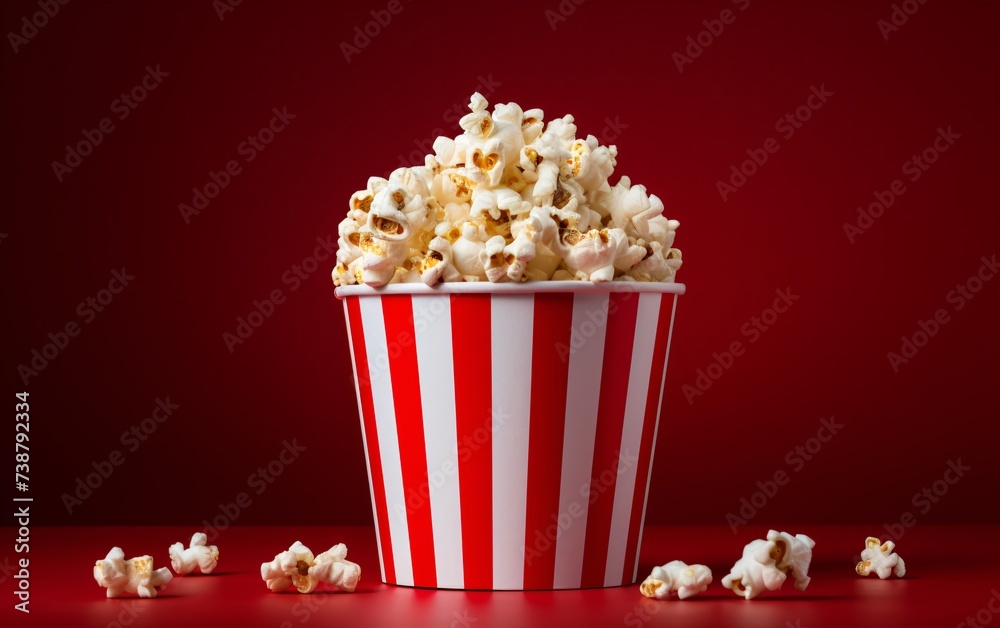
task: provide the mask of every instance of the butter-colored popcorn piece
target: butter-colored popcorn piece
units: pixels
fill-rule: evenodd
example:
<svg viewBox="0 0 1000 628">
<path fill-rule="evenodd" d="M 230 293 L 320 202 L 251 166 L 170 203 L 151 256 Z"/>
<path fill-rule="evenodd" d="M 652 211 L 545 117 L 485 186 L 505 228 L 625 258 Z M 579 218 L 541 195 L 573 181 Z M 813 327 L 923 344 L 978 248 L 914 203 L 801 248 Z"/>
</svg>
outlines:
<svg viewBox="0 0 1000 628">
<path fill-rule="evenodd" d="M 540 243 L 535 246 L 535 254 L 533 258 L 527 265 L 523 273 L 522 281 L 540 281 L 554 279 L 554 274 L 558 268 L 561 262 L 561 258 L 549 248 L 543 244 Z"/>
<path fill-rule="evenodd" d="M 456 153 L 456 144 L 454 139 L 443 136 L 438 136 L 434 141 L 432 145 L 435 160 L 440 166 L 442 170 L 459 164 Z"/>
<path fill-rule="evenodd" d="M 751 600 L 765 590 L 779 590 L 789 574 L 793 576 L 796 590 L 804 591 L 809 583 L 808 569 L 812 556 L 812 549 L 816 543 L 809 537 L 802 534 L 793 536 L 787 533 L 769 530 L 766 540 L 755 540 L 745 546 L 742 557 L 736 562 L 728 575 L 723 578 L 722 584 L 747 600 Z"/>
<path fill-rule="evenodd" d="M 903 577 L 906 572 L 905 563 L 900 555 L 895 553 L 895 545 L 893 541 L 889 540 L 883 543 L 877 537 L 867 537 L 865 543 L 866 547 L 861 553 L 861 560 L 856 567 L 856 572 L 862 576 L 867 576 L 874 572 L 881 579 L 885 579 L 893 575 L 897 577 Z"/>
<path fill-rule="evenodd" d="M 480 236 L 479 228 L 471 222 L 467 222 L 461 228 L 461 236 L 451 243 L 453 266 L 465 277 L 475 277 L 479 280 L 487 280 L 487 275 L 480 255 L 485 249 L 485 243 Z"/>
<path fill-rule="evenodd" d="M 506 256 L 504 250 L 507 244 L 505 239 L 502 236 L 498 235 L 490 238 L 485 244 L 485 248 L 480 252 L 480 259 L 485 271 L 486 277 L 492 283 L 502 282 L 508 280 L 507 273 L 511 259 Z"/>
<path fill-rule="evenodd" d="M 359 224 L 353 216 L 348 216 L 338 224 L 338 250 L 336 255 L 338 262 L 347 265 L 362 255 L 360 247 L 360 231 L 364 223 Z M 365 220 L 367 223 L 367 214 Z"/>
<path fill-rule="evenodd" d="M 209 574 L 217 567 L 219 559 L 219 551 L 217 546 L 207 544 L 207 536 L 199 531 L 192 536 L 189 547 L 185 548 L 181 542 L 171 545 L 168 549 L 172 569 L 179 575 L 185 575 L 191 573 L 196 569 L 205 574 Z"/>
<path fill-rule="evenodd" d="M 514 240 L 504 248 L 503 252 L 509 264 L 507 275 L 510 280 L 516 282 L 530 279 L 529 268 L 536 256 L 545 231 L 545 216 L 539 212 L 529 214 L 524 220 L 518 221 L 512 226 L 511 231 Z M 559 263 L 558 256 L 555 256 L 553 267 Z M 550 217 L 547 224 L 554 225 Z"/>
<path fill-rule="evenodd" d="M 488 102 L 478 91 L 471 96 L 469 107 L 471 113 L 465 115 L 459 120 L 459 124 L 468 137 L 483 139 L 488 138 L 493 129 L 493 121 L 492 117 L 487 110 Z"/>
<path fill-rule="evenodd" d="M 453 266 L 452 259 L 451 243 L 445 238 L 437 235 L 428 246 L 428 252 L 420 262 L 418 268 L 420 280 L 428 286 L 432 286 L 440 281 L 449 282 L 462 281 L 461 273 Z"/>
<path fill-rule="evenodd" d="M 540 136 L 544 127 L 544 111 L 540 109 L 535 108 L 523 111 L 521 125 L 521 130 L 524 144 L 528 144 L 532 142 Z"/>
<path fill-rule="evenodd" d="M 123 550 L 118 547 L 113 547 L 104 559 L 97 561 L 93 570 L 94 577 L 99 585 L 106 588 L 108 598 L 118 597 L 124 593 L 136 594 L 144 598 L 155 598 L 158 591 L 162 591 L 173 577 L 169 570 L 165 567 L 154 569 L 152 556 L 146 555 L 125 560 Z"/>
<path fill-rule="evenodd" d="M 433 176 L 429 169 L 424 166 L 415 166 L 411 167 L 404 167 L 398 168 L 391 173 L 388 182 L 405 188 L 410 196 L 429 197 L 430 193 Z"/>
<path fill-rule="evenodd" d="M 629 236 L 649 240 L 648 221 L 662 214 L 664 208 L 659 198 L 654 195 L 648 195 L 644 186 L 640 185 L 632 185 L 629 177 L 623 176 L 614 187 L 610 188 L 610 193 L 601 201 L 611 217 L 611 224 L 623 228 Z"/>
<path fill-rule="evenodd" d="M 466 156 L 466 168 L 478 170 L 491 187 L 496 187 L 502 180 L 508 162 L 507 155 L 503 142 L 498 138 L 494 137 L 483 142 L 481 146 L 472 146 Z"/>
<path fill-rule="evenodd" d="M 341 543 L 316 556 L 314 564 L 310 569 L 310 574 L 320 582 L 330 584 L 343 591 L 348 592 L 354 592 L 361 577 L 361 567 L 355 563 L 346 560 L 347 552 L 346 544 Z"/>
<path fill-rule="evenodd" d="M 421 197 L 410 194 L 407 189 L 395 182 L 389 182 L 373 199 L 368 216 L 368 221 L 359 231 L 358 247 L 361 249 L 364 262 L 362 270 L 363 283 L 374 286 L 379 286 L 391 283 L 397 268 L 401 266 L 410 251 L 408 242 L 415 232 L 406 212 L 417 213 L 426 212 L 426 208 Z"/>
<path fill-rule="evenodd" d="M 615 272 L 614 262 L 617 250 L 617 243 L 613 244 L 608 230 L 601 230 L 593 229 L 585 233 L 572 229 L 565 229 L 558 240 L 559 244 L 557 249 L 563 256 L 567 269 L 575 275 L 581 275 L 588 280 L 596 283 L 609 281 L 613 280 Z"/>
<path fill-rule="evenodd" d="M 681 251 L 677 249 L 670 249 L 666 252 L 658 241 L 646 245 L 647 254 L 637 263 L 628 270 L 628 276 L 638 281 L 657 282 L 670 282 L 674 280 L 676 272 L 682 265 Z"/>
<path fill-rule="evenodd" d="M 440 175 L 436 177 L 433 188 L 435 197 L 443 204 L 454 203 L 469 203 L 475 190 L 479 185 L 479 181 L 484 178 L 483 173 L 476 168 L 454 167 L 442 171 Z"/>
<path fill-rule="evenodd" d="M 668 599 L 675 591 L 682 600 L 704 591 L 712 581 L 712 574 L 709 568 L 701 564 L 689 565 L 683 562 L 674 560 L 662 566 L 654 567 L 651 573 L 640 586 L 640 591 L 644 596 L 659 599 Z"/>
<path fill-rule="evenodd" d="M 270 562 L 261 564 L 261 575 L 269 590 L 277 592 L 283 591 L 294 585 L 299 593 L 311 593 L 322 583 L 330 584 L 344 591 L 350 592 L 354 591 L 360 578 L 360 566 L 352 562 L 346 560 L 347 550 L 345 544 L 339 544 L 315 557 L 310 549 L 297 540 L 288 550 L 281 552 Z"/>
<path fill-rule="evenodd" d="M 596 138 L 591 135 L 585 140 L 575 140 L 571 145 L 569 162 L 572 178 L 582 186 L 586 192 L 596 191 L 606 184 L 608 177 L 612 174 L 616 164 L 617 150 L 615 146 L 600 146 Z"/>
<path fill-rule="evenodd" d="M 626 272 L 630 270 L 643 260 L 647 255 L 648 251 L 643 244 L 633 243 L 625 233 L 623 229 L 617 228 L 610 228 L 606 230 L 608 234 L 611 246 L 615 250 L 613 261 L 616 270 Z"/>
<path fill-rule="evenodd" d="M 496 193 L 484 187 L 474 191 L 470 208 L 469 214 L 471 218 L 481 218 L 484 214 L 488 213 L 495 218 L 499 217 L 499 210 Z"/>
</svg>

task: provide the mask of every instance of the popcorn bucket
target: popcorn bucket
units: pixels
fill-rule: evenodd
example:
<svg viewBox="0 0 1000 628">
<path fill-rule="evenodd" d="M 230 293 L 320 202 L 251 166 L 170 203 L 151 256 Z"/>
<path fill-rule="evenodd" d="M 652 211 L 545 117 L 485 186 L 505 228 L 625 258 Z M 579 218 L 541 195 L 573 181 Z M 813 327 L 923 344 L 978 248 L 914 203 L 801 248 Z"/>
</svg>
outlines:
<svg viewBox="0 0 1000 628">
<path fill-rule="evenodd" d="M 674 283 L 611 282 L 598 284 L 554 281 L 522 284 L 446 283 L 430 289 L 422 284 L 393 284 L 377 290 L 367 286 L 344 286 L 335 291 L 345 307 L 367 463 L 382 578 L 387 584 L 447 589 L 542 590 L 617 586 L 634 583 L 675 306 L 686 286 Z"/>
</svg>

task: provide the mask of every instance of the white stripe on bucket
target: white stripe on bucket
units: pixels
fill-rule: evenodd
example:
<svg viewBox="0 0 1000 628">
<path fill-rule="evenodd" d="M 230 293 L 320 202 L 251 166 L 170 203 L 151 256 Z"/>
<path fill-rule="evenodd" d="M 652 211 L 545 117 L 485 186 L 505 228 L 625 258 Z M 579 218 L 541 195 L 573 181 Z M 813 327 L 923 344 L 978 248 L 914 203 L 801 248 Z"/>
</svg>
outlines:
<svg viewBox="0 0 1000 628">
<path fill-rule="evenodd" d="M 494 425 L 503 425 L 502 429 L 494 430 L 492 437 L 493 492 L 493 589 L 519 589 L 523 586 L 524 570 L 524 546 L 526 530 L 527 473 L 531 378 L 533 339 L 534 295 L 494 295 L 491 299 L 492 408 Z"/>
<path fill-rule="evenodd" d="M 458 453 L 450 299 L 450 295 L 430 296 L 413 296 L 412 301 L 429 487 L 437 582 L 438 587 L 462 588 L 464 583 L 460 492 L 458 474 Z"/>
<path fill-rule="evenodd" d="M 378 438 L 383 470 L 390 534 L 397 584 L 413 585 L 412 566 L 398 438 L 395 419 L 391 378 L 389 372 L 387 343 L 381 299 L 377 296 L 359 299 L 367 352 Z"/>
<path fill-rule="evenodd" d="M 373 516 L 379 559 L 382 582 L 386 581 L 382 547 L 382 541 L 379 530 L 379 518 L 376 509 L 376 504 L 368 445 L 361 399 L 361 395 L 356 366 L 352 370 L 354 378 L 363 441 L 364 453 L 365 454 Z M 352 365 L 356 365 L 356 361 L 353 336 L 347 299 L 344 299 L 344 313 L 347 329 L 351 361 Z"/>
<path fill-rule="evenodd" d="M 621 441 L 612 519 L 610 531 L 604 582 L 605 586 L 621 586 L 637 470 L 638 461 L 654 347 L 654 342 L 660 303 L 660 294 L 642 293 L 639 297 L 625 411 Z"/>
<path fill-rule="evenodd" d="M 559 521 L 554 570 L 554 588 L 579 588 L 581 581 L 587 523 L 587 516 L 599 402 L 601 370 L 596 368 L 603 360 L 609 301 L 609 294 L 575 294 L 574 300 L 571 341 L 569 351 L 569 368 L 559 506 L 559 518 L 570 523 L 567 528 Z"/>
<path fill-rule="evenodd" d="M 670 317 L 666 350 L 664 357 L 664 371 L 662 381 L 660 382 L 659 399 L 654 427 L 653 438 L 650 454 L 648 474 L 646 480 L 646 484 L 637 543 L 639 544 L 636 553 L 635 565 L 633 571 L 633 580 L 637 578 L 641 546 L 643 535 L 650 480 L 655 459 L 655 454 L 659 423 L 661 415 L 667 368 L 669 361 L 669 352 L 672 339 L 672 330 L 675 318 L 677 302 L 677 295 L 669 297 L 665 295 L 661 298 L 673 298 Z M 656 394 L 656 391 L 650 391 L 651 394 Z"/>
</svg>

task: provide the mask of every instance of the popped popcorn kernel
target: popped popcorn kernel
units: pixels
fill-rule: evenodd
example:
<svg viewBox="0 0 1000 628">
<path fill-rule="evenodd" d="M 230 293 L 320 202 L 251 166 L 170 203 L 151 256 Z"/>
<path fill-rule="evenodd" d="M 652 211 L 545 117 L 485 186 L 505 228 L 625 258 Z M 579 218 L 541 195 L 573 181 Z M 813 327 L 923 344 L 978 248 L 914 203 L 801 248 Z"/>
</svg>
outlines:
<svg viewBox="0 0 1000 628">
<path fill-rule="evenodd" d="M 682 263 L 680 250 L 672 247 L 679 222 L 665 218 L 663 201 L 623 175 L 613 187 L 609 181 L 617 162 L 618 149 L 615 145 L 603 146 L 593 134 L 578 139 L 575 119 L 568 115 L 545 122 L 542 109 L 523 109 L 515 103 L 496 104 L 491 113 L 484 95 L 475 92 L 469 100 L 469 112 L 458 121 L 463 133 L 453 138 L 437 137 L 421 165 L 395 169 L 388 178 L 370 177 L 365 188 L 351 195 L 348 213 L 339 226 L 337 263 L 331 275 L 335 285 L 366 284 L 376 287 L 392 283 L 421 281 L 429 286 L 448 281 L 531 281 L 552 280 L 673 282 Z"/>
</svg>

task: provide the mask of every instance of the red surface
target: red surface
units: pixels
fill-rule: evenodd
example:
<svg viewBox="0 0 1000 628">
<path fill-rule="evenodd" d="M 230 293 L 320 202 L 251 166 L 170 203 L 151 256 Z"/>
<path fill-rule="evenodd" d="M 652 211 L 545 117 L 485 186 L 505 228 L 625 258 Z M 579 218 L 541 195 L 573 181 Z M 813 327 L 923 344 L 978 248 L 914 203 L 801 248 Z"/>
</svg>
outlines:
<svg viewBox="0 0 1000 628">
<path fill-rule="evenodd" d="M 454 592 L 387 586 L 379 582 L 373 529 L 365 528 L 325 527 L 286 528 L 236 527 L 224 532 L 218 540 L 221 555 L 218 574 L 175 578 L 157 600 L 108 599 L 92 579 L 91 566 L 116 543 L 129 555 L 152 552 L 158 564 L 166 564 L 166 546 L 189 536 L 189 528 L 140 527 L 118 528 L 35 528 L 31 536 L 31 618 L 15 613 L 5 602 L 2 617 L 15 619 L 15 625 L 63 625 L 104 626 L 137 612 L 135 626 L 218 625 L 277 626 L 283 625 L 426 626 L 489 626 L 769 626 L 957 626 L 967 617 L 1000 620 L 1000 613 L 987 605 L 998 594 L 994 567 L 1000 558 L 999 527 L 922 525 L 911 529 L 896 547 L 908 565 L 904 579 L 880 581 L 874 575 L 864 579 L 853 573 L 854 557 L 863 546 L 865 536 L 878 530 L 856 526 L 797 526 L 787 531 L 808 533 L 817 541 L 808 590 L 799 592 L 789 585 L 747 603 L 718 584 L 747 541 L 767 531 L 757 526 L 736 537 L 723 527 L 647 527 L 640 562 L 640 580 L 655 563 L 677 558 L 709 565 L 715 580 L 708 590 L 691 600 L 651 601 L 640 596 L 637 586 L 558 592 Z M 357 593 L 271 594 L 259 577 L 260 564 L 298 539 L 318 552 L 337 541 L 348 544 L 350 558 L 363 566 Z M 5 538 L 13 538 L 13 529 L 2 529 Z"/>
<path fill-rule="evenodd" d="M 340 50 L 387 2 L 243 2 L 219 19 L 213 2 L 70 2 L 15 53 L 5 39 L 1 59 L 5 194 L 0 243 L 4 295 L 4 395 L 24 387 L 16 371 L 71 323 L 80 330 L 28 383 L 34 415 L 31 468 L 37 523 L 117 525 L 211 521 L 243 491 L 253 498 L 239 524 L 370 524 L 371 510 L 342 310 L 328 281 L 333 261 L 316 240 L 334 234 L 351 193 L 405 161 L 420 159 L 434 134 L 457 132 L 456 119 L 476 88 L 491 100 L 575 115 L 580 131 L 612 140 L 619 148 L 618 170 L 663 198 L 670 217 L 679 219 L 688 294 L 680 298 L 653 474 L 696 468 L 683 483 L 654 482 L 647 516 L 652 522 L 721 524 L 780 470 L 792 477 L 755 515 L 752 522 L 893 523 L 911 511 L 921 523 L 999 521 L 992 494 L 1000 468 L 996 447 L 999 281 L 993 278 L 969 299 L 956 292 L 998 248 L 996 32 L 1000 4 L 980 1 L 926 2 L 885 40 L 877 25 L 904 2 L 584 2 L 553 28 L 545 12 L 568 2 L 511 5 L 410 2 L 349 64 Z M 116 127 L 61 183 L 50 165 L 107 117 Z M 843 228 L 898 179 L 907 190 L 852 245 Z M 724 201 L 716 185 L 772 137 L 781 147 Z M 125 462 L 71 513 L 61 500 L 116 450 Z M 187 224 L 179 209 L 233 160 L 242 171 Z M 941 309 L 949 321 L 895 373 L 887 358 Z M 158 63 L 169 75 L 123 120 L 111 105 Z M 832 415 L 846 426 L 798 471 L 785 461 Z M 307 448 L 260 494 L 247 480 L 274 459 L 287 438 Z M 296 116 L 250 163 L 238 149 L 283 107 Z M 736 19 L 680 72 L 673 61 L 727 7 Z M 914 181 L 902 168 L 949 127 L 962 136 Z M 912 503 L 958 458 L 973 469 L 938 502 Z M 22 18 L 39 11 L 37 0 L 0 2 L 0 34 L 22 29 Z M 167 397 L 180 408 L 143 440 L 121 440 Z M 834 94 L 797 129 L 780 122 L 821 86 Z M 135 279 L 99 312 L 87 305 L 123 266 Z M 224 337 L 260 308 L 269 313 L 248 337 L 228 348 Z M 166 469 L 171 475 L 141 507 L 121 508 Z M 785 288 L 798 298 L 784 314 L 766 313 Z M 878 467 L 878 501 L 842 488 L 868 485 Z M 352 481 L 325 484 L 332 463 Z M 706 389 L 688 402 L 684 393 L 701 379 Z"/>
</svg>

